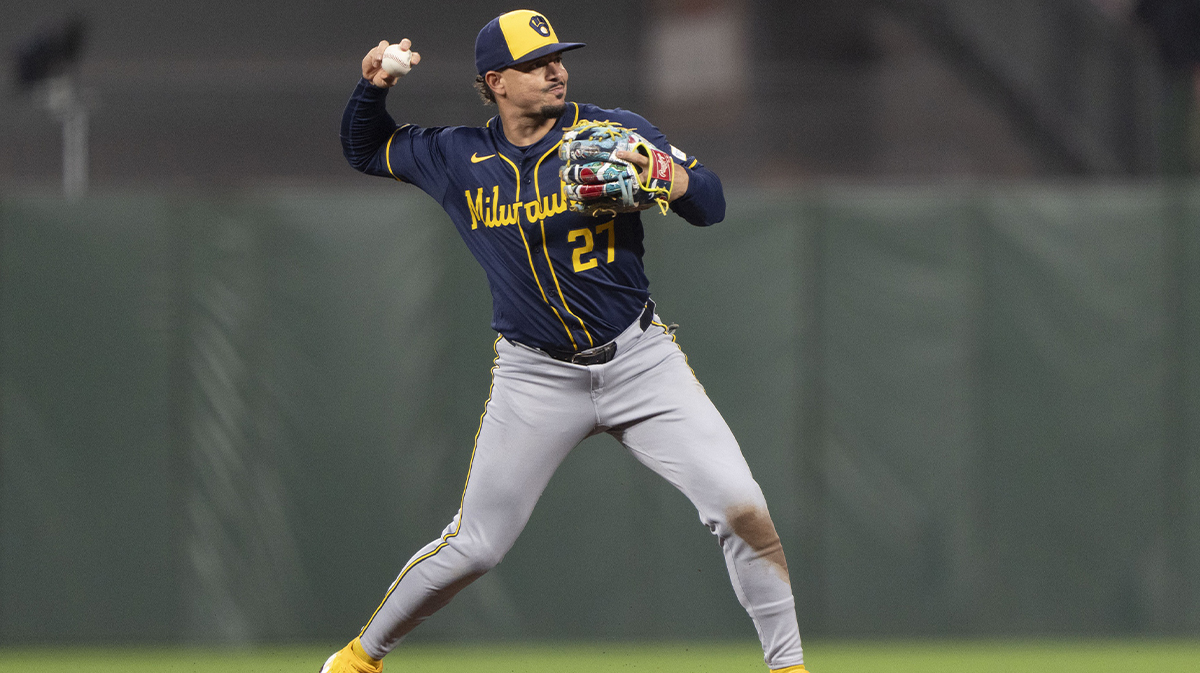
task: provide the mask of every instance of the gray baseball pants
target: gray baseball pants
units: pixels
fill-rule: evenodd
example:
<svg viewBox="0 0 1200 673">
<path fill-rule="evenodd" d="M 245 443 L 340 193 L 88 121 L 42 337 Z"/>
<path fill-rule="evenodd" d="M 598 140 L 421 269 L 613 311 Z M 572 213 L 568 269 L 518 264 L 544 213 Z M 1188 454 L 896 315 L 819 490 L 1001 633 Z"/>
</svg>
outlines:
<svg viewBox="0 0 1200 673">
<path fill-rule="evenodd" d="M 655 316 L 655 323 L 644 331 L 637 321 L 616 338 L 616 356 L 608 363 L 586 366 L 558 361 L 535 349 L 498 339 L 490 394 L 480 426 L 459 510 L 441 536 L 424 547 L 406 564 L 360 636 L 364 651 L 381 660 L 406 634 L 447 603 L 458 592 L 501 561 L 526 524 L 540 495 L 567 454 L 585 438 L 603 431 L 613 435 L 641 462 L 680 490 L 697 507 L 701 520 L 718 537 L 735 593 L 757 627 L 768 668 L 777 669 L 804 663 L 786 560 L 760 488 L 752 476 L 735 438 L 689 367 L 673 337 Z"/>
</svg>

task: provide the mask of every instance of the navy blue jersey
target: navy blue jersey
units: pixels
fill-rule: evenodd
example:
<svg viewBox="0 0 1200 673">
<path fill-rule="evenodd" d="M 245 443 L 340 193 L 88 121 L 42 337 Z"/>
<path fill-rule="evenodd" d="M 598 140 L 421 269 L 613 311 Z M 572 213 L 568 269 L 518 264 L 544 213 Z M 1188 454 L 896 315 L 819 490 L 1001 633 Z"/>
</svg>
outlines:
<svg viewBox="0 0 1200 673">
<path fill-rule="evenodd" d="M 396 124 L 386 110 L 386 90 L 363 79 L 346 106 L 340 134 L 346 158 L 356 170 L 414 184 L 442 204 L 466 244 L 486 272 L 493 299 L 493 328 L 509 339 L 538 348 L 562 351 L 582 351 L 612 340 L 641 314 L 650 295 L 643 265 L 643 232 L 640 213 L 626 213 L 611 217 L 593 217 L 568 210 L 559 174 L 562 163 L 557 154 L 564 130 L 583 119 L 616 122 L 639 133 L 691 173 L 688 192 L 669 206 L 693 225 L 706 226 L 723 220 L 725 205 L 720 180 L 696 160 L 671 146 L 661 132 L 641 116 L 621 109 L 609 110 L 586 104 L 568 103 L 559 123 L 537 143 L 521 148 L 506 140 L 499 117 L 492 118 L 485 127 L 421 127 Z"/>
</svg>

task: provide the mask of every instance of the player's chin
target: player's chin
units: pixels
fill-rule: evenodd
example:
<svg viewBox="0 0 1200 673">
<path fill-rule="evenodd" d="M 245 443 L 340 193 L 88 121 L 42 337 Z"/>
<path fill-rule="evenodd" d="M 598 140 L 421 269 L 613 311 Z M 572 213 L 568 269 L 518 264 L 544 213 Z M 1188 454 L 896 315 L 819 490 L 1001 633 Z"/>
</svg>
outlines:
<svg viewBox="0 0 1200 673">
<path fill-rule="evenodd" d="M 565 102 L 561 101 L 557 102 L 544 104 L 539 111 L 543 119 L 556 119 L 562 116 L 566 107 Z"/>
</svg>

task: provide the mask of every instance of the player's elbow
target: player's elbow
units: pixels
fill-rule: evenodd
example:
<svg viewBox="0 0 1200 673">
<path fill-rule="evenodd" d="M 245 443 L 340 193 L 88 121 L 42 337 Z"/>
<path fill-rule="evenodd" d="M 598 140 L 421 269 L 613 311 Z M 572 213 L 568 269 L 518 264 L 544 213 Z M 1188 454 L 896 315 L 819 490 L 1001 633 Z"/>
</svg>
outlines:
<svg viewBox="0 0 1200 673">
<path fill-rule="evenodd" d="M 716 224 L 724 220 L 726 212 L 726 202 L 722 190 L 718 190 L 712 206 L 706 214 L 707 218 L 706 226 Z"/>
<path fill-rule="evenodd" d="M 371 163 L 371 155 L 358 149 L 351 143 L 347 137 L 343 136 L 341 139 L 342 143 L 343 155 L 351 167 L 360 172 L 368 173 Z"/>
<path fill-rule="evenodd" d="M 693 172 L 694 178 L 692 184 L 696 189 L 689 189 L 690 203 L 688 208 L 689 212 L 685 219 L 695 226 L 710 226 L 724 220 L 726 211 L 726 203 L 723 191 L 723 186 L 718 176 L 705 168 Z"/>
<path fill-rule="evenodd" d="M 706 195 L 702 198 L 697 198 L 685 203 L 673 204 L 673 209 L 691 225 L 701 227 L 706 227 L 719 223 L 725 218 L 726 204 L 722 191 L 718 190 L 716 192 Z"/>
<path fill-rule="evenodd" d="M 360 158 L 347 156 L 348 164 L 355 170 L 361 173 L 371 174 L 371 164 L 369 160 L 365 160 Z"/>
</svg>

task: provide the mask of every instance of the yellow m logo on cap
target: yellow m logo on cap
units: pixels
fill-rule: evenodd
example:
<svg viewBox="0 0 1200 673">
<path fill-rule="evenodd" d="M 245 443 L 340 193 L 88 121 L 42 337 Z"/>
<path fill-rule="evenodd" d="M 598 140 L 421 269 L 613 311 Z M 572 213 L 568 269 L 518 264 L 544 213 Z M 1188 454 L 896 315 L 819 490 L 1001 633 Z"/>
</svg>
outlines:
<svg viewBox="0 0 1200 673">
<path fill-rule="evenodd" d="M 558 42 L 557 36 L 547 19 L 539 13 L 529 10 L 515 10 L 499 17 L 498 22 L 509 50 L 513 59 L 518 59 L 539 48 Z"/>
</svg>

